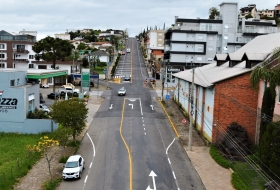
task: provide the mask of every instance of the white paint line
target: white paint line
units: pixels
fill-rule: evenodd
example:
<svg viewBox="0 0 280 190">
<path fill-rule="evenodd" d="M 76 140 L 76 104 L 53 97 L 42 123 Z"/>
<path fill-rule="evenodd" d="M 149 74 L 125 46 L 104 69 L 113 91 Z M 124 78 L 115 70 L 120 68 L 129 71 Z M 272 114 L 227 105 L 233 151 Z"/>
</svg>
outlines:
<svg viewBox="0 0 280 190">
<path fill-rule="evenodd" d="M 174 143 L 175 139 L 175 137 L 169 146 L 168 146 L 166 150 L 166 154 L 168 154 L 168 150 L 170 146 Z"/>
<path fill-rule="evenodd" d="M 174 171 L 172 171 L 175 181 L 176 179 L 176 177 Z"/>
<path fill-rule="evenodd" d="M 145 128 L 144 129 L 145 131 Z"/>
<path fill-rule="evenodd" d="M 87 175 L 84 181 L 84 183 L 86 183 L 88 176 L 89 175 Z"/>
<path fill-rule="evenodd" d="M 142 125 L 145 126 L 145 124 Z"/>
<path fill-rule="evenodd" d="M 171 164 L 169 157 L 168 160 L 169 164 Z"/>
<path fill-rule="evenodd" d="M 144 134 L 146 135 L 146 131 Z"/>
<path fill-rule="evenodd" d="M 143 115 L 142 107 L 141 100 L 139 97 L 141 111 L 141 115 Z"/>
<path fill-rule="evenodd" d="M 92 166 L 92 161 L 91 163 L 89 168 L 93 167 Z"/>
<path fill-rule="evenodd" d="M 91 138 L 87 132 L 87 135 L 89 138 L 92 144 L 93 148 L 93 157 L 95 157 L 95 147 L 93 142 Z"/>
</svg>

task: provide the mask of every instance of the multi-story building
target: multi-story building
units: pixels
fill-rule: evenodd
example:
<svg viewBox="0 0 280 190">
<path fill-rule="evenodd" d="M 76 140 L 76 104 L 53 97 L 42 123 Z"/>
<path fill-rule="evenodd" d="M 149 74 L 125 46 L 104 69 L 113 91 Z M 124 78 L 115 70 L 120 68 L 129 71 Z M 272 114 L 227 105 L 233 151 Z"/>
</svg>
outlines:
<svg viewBox="0 0 280 190">
<path fill-rule="evenodd" d="M 274 17 L 274 10 L 264 9 L 266 10 L 261 10 L 257 11 L 257 14 L 260 18 L 265 17 Z"/>
<path fill-rule="evenodd" d="M 54 34 L 54 37 L 57 38 L 64 40 L 70 40 L 70 34 L 68 33 L 63 33 L 59 34 Z"/>
<path fill-rule="evenodd" d="M 274 13 L 274 17 L 280 18 L 280 4 L 278 4 L 275 6 Z"/>
<path fill-rule="evenodd" d="M 220 4 L 220 15 L 214 19 L 186 19 L 175 17 L 175 23 L 172 29 L 166 30 L 165 35 L 164 64 L 168 67 L 165 71 L 165 78 L 167 83 L 174 81 L 172 78 L 172 73 L 175 73 L 187 68 L 191 67 L 191 65 L 198 66 L 202 66 L 213 62 L 213 59 L 216 54 L 222 54 L 233 53 L 255 37 L 259 35 L 274 33 L 278 31 L 277 26 L 274 20 L 267 20 L 238 18 L 238 3 L 230 2 L 225 2 Z"/>
<path fill-rule="evenodd" d="M 164 54 L 164 36 L 165 30 L 149 30 L 147 34 L 146 45 L 147 60 L 149 61 L 149 65 L 152 67 L 150 68 L 153 73 L 152 76 L 159 76 L 160 68 L 161 68 L 159 63 L 161 60 Z"/>
<path fill-rule="evenodd" d="M 254 4 L 250 4 L 246 7 L 244 7 L 240 9 L 240 12 L 239 17 L 241 17 L 241 18 L 246 16 L 249 15 L 250 15 L 254 18 L 256 18 L 257 14 L 257 12 L 256 5 Z"/>
<path fill-rule="evenodd" d="M 3 30 L 1 31 L 0 32 L 0 68 L 19 68 L 24 69 L 33 68 L 33 66 L 32 61 L 35 60 L 35 54 L 33 50 L 32 51 L 32 47 L 36 41 L 36 36 L 29 34 L 25 34 L 22 30 L 21 34 L 9 32 Z M 33 34 L 35 34 L 34 31 Z"/>
</svg>

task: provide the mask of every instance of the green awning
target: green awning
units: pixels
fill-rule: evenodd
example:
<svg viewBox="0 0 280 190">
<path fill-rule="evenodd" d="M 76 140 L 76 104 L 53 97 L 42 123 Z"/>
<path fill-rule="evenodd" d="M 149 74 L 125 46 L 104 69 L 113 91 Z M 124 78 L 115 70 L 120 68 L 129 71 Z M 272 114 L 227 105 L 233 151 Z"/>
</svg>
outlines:
<svg viewBox="0 0 280 190">
<path fill-rule="evenodd" d="M 51 72 L 45 73 L 44 72 L 38 73 L 31 73 L 27 72 L 27 78 L 30 79 L 38 79 L 49 78 L 54 77 L 67 75 L 68 74 L 67 71 L 53 71 L 55 72 Z"/>
</svg>

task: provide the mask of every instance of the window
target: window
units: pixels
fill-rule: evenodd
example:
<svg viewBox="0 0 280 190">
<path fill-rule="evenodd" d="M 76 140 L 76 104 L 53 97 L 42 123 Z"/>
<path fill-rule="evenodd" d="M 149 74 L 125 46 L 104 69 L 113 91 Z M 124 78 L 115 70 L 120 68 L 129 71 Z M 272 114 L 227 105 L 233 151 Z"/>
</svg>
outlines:
<svg viewBox="0 0 280 190">
<path fill-rule="evenodd" d="M 211 41 L 215 40 L 214 39 L 214 37 L 212 36 L 208 36 L 208 40 Z"/>
<path fill-rule="evenodd" d="M 15 86 L 15 80 L 10 80 L 10 85 L 11 87 Z"/>
<path fill-rule="evenodd" d="M 197 57 L 197 61 L 202 61 L 202 57 Z"/>
<path fill-rule="evenodd" d="M 5 58 L 5 54 L 0 54 L 0 59 L 3 58 Z"/>
<path fill-rule="evenodd" d="M 5 49 L 5 44 L 0 44 L 0 49 Z"/>
<path fill-rule="evenodd" d="M 38 69 L 47 69 L 47 65 L 38 65 Z"/>
<path fill-rule="evenodd" d="M 211 58 L 206 59 L 209 61 L 213 61 L 213 59 Z"/>
<path fill-rule="evenodd" d="M 34 55 L 29 55 L 29 59 L 34 59 Z"/>
<path fill-rule="evenodd" d="M 0 68 L 5 68 L 5 64 L 4 63 L 0 63 Z"/>
<path fill-rule="evenodd" d="M 198 40 L 203 40 L 204 39 L 203 35 L 198 35 Z"/>
<path fill-rule="evenodd" d="M 29 64 L 29 68 L 34 68 L 34 64 Z"/>
</svg>

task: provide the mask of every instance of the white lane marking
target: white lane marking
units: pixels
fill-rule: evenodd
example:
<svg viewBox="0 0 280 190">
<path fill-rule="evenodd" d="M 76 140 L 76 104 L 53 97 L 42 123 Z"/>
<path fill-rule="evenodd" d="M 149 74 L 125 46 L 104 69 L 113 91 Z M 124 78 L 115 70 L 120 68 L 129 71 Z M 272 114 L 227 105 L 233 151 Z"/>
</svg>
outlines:
<svg viewBox="0 0 280 190">
<path fill-rule="evenodd" d="M 87 135 L 89 138 L 92 144 L 93 148 L 93 157 L 95 157 L 95 147 L 93 142 L 91 138 L 87 132 Z"/>
<path fill-rule="evenodd" d="M 86 183 L 88 176 L 89 175 L 87 175 L 84 181 L 84 183 Z"/>
<path fill-rule="evenodd" d="M 143 115 L 142 107 L 141 100 L 139 97 L 141 111 L 141 115 Z"/>
<path fill-rule="evenodd" d="M 144 134 L 146 135 L 146 131 Z"/>
<path fill-rule="evenodd" d="M 153 105 L 150 105 L 151 109 L 154 110 Z"/>
<path fill-rule="evenodd" d="M 169 157 L 168 160 L 169 164 L 171 164 Z"/>
<path fill-rule="evenodd" d="M 176 179 L 176 177 L 174 171 L 172 171 L 175 181 Z"/>
<path fill-rule="evenodd" d="M 133 108 L 133 104 L 129 104 L 127 105 L 132 106 L 132 110 Z"/>
<path fill-rule="evenodd" d="M 145 128 L 144 129 L 145 131 Z"/>
<path fill-rule="evenodd" d="M 145 124 L 142 125 L 145 126 Z"/>
<path fill-rule="evenodd" d="M 113 108 L 113 104 L 110 104 L 112 105 L 108 108 L 111 109 Z"/>
<path fill-rule="evenodd" d="M 89 167 L 90 169 L 92 166 L 92 161 Z"/>
<path fill-rule="evenodd" d="M 175 139 L 175 137 L 169 146 L 168 146 L 166 150 L 166 154 L 168 154 L 168 150 L 173 143 L 174 143 Z"/>
</svg>

